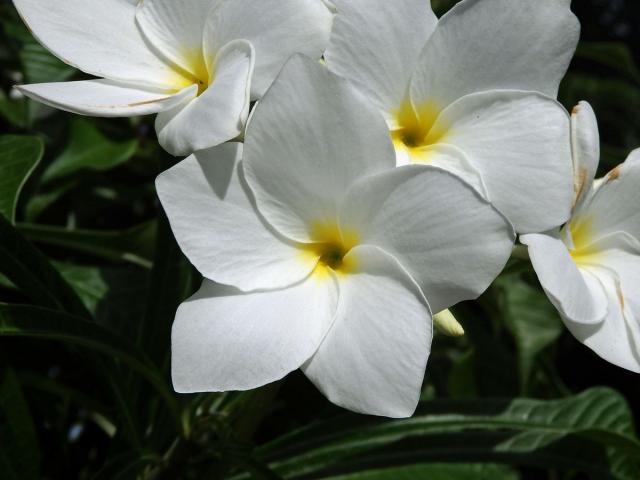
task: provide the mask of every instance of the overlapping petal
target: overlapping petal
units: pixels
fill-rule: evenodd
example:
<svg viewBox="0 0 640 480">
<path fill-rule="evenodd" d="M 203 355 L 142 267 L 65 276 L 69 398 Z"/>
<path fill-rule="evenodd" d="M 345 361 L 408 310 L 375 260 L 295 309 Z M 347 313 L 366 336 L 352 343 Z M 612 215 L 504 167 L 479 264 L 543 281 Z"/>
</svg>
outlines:
<svg viewBox="0 0 640 480">
<path fill-rule="evenodd" d="M 447 107 L 439 116 L 431 132 L 445 132 L 434 141 L 454 145 L 464 152 L 471 163 L 481 175 L 492 203 L 511 221 L 519 233 L 547 231 L 564 223 L 569 218 L 573 199 L 573 171 L 570 147 L 570 122 L 565 110 L 555 101 L 534 92 L 490 91 L 466 96 Z"/>
<path fill-rule="evenodd" d="M 139 4 L 136 14 L 136 20 L 142 31 L 150 43 L 171 61 L 195 77 L 200 76 L 203 57 L 203 34 L 210 11 L 218 5 L 222 0 L 145 0 Z"/>
<path fill-rule="evenodd" d="M 396 258 L 408 271 L 422 289 L 434 312 L 439 312 L 463 300 L 476 298 L 487 288 L 503 268 L 510 255 L 514 240 L 513 229 L 507 220 L 472 188 L 454 175 L 434 167 L 414 165 L 399 168 L 360 180 L 350 191 L 340 215 L 341 226 L 360 235 L 360 243 L 378 246 Z"/>
<path fill-rule="evenodd" d="M 640 238 L 640 188 L 640 149 L 632 152 L 625 162 L 608 173 L 597 189 L 576 213 L 580 218 L 594 239 L 601 238 L 609 234 L 617 232 L 625 232 L 636 238 Z"/>
<path fill-rule="evenodd" d="M 257 106 L 247 129 L 245 152 L 245 169 L 248 182 L 255 194 L 259 210 L 278 231 L 295 240 L 303 242 L 313 241 L 311 233 L 317 224 L 336 222 L 338 209 L 350 185 L 361 176 L 395 168 L 395 156 L 384 120 L 372 106 L 361 98 L 353 86 L 330 72 L 318 63 L 297 54 L 289 61 L 267 94 Z"/>
<path fill-rule="evenodd" d="M 26 85 L 15 87 L 29 97 L 56 108 L 83 115 L 106 117 L 134 116 L 156 113 L 171 109 L 196 97 L 197 89 L 195 85 L 186 88 L 176 93 L 115 82 L 110 80 L 101 79 L 70 82 L 47 83 Z"/>
<path fill-rule="evenodd" d="M 228 44 L 219 52 L 215 62 L 215 78 L 210 86 L 198 97 L 193 101 L 162 113 L 156 118 L 156 128 L 160 144 L 172 155 L 187 155 L 195 151 L 205 149 L 233 139 L 242 132 L 248 115 L 250 98 L 249 93 L 254 62 L 254 52 L 251 44 L 243 40 L 236 40 Z"/>
<path fill-rule="evenodd" d="M 512 89 L 537 91 L 556 98 L 559 84 L 565 74 L 578 42 L 580 30 L 579 22 L 570 10 L 570 0 L 465 0 L 455 5 L 439 22 L 435 31 L 429 40 L 417 64 L 417 69 L 412 79 L 411 96 L 414 101 L 435 103 L 443 108 L 459 98 L 471 93 L 499 89 Z"/>
<path fill-rule="evenodd" d="M 591 273 L 579 270 L 563 241 L 555 236 L 544 234 L 528 234 L 520 237 L 520 241 L 528 246 L 529 255 L 541 284 L 548 297 L 564 318 L 576 323 L 591 325 L 601 322 L 607 314 L 608 308 L 607 298 L 600 283 Z"/>
<path fill-rule="evenodd" d="M 490 200 L 489 192 L 481 175 L 477 168 L 472 164 L 465 153 L 461 150 L 453 145 L 447 144 L 437 144 L 424 147 L 421 160 L 421 155 L 416 155 L 415 151 L 410 153 L 410 162 L 413 163 L 430 165 L 444 169 L 454 174 L 476 189 L 485 199 Z M 396 149 L 396 159 L 398 156 L 398 149 Z"/>
<path fill-rule="evenodd" d="M 135 22 L 136 6 L 127 0 L 68 0 L 57 2 L 54 7 L 50 2 L 39 0 L 14 0 L 14 4 L 26 24 L 40 43 L 65 62 L 87 73 L 97 76 L 151 86 L 168 87 L 172 86 L 175 73 L 171 67 L 161 59 L 149 48 Z"/>
<path fill-rule="evenodd" d="M 394 417 L 406 417 L 412 414 L 418 402 L 432 337 L 431 311 L 420 290 L 395 259 L 377 248 L 369 246 L 360 246 L 348 253 L 349 260 L 357 265 L 357 270 L 340 279 L 340 301 L 335 322 L 319 349 L 302 370 L 333 403 L 357 412 Z"/>
<path fill-rule="evenodd" d="M 205 43 L 210 51 L 215 51 L 231 41 L 238 39 L 248 40 L 256 50 L 256 65 L 251 87 L 252 99 L 258 99 L 264 94 L 288 58 L 295 53 L 300 53 L 315 59 L 320 59 L 327 45 L 332 23 L 332 14 L 321 0 L 225 0 L 215 11 L 207 23 L 205 35 Z"/>
<path fill-rule="evenodd" d="M 575 202 L 576 206 L 582 202 L 586 196 L 590 194 L 599 163 L 600 155 L 599 133 L 597 120 L 594 112 L 591 106 L 586 102 L 580 102 L 573 110 L 571 116 L 571 139 L 573 152 L 574 168 L 574 180 Z"/>
<path fill-rule="evenodd" d="M 282 240 L 259 216 L 254 207 L 251 194 L 243 179 L 241 166 L 242 144 L 226 144 L 193 155 L 159 176 L 156 183 L 159 197 L 168 216 L 175 236 L 184 253 L 205 277 L 244 290 L 281 288 L 298 282 L 307 276 L 315 266 L 311 257 L 307 262 L 296 247 Z"/>
<path fill-rule="evenodd" d="M 198 293 L 179 307 L 172 331 L 172 378 L 175 390 L 184 393 L 210 391 L 247 390 L 278 380 L 302 365 L 317 349 L 333 321 L 338 301 L 337 282 L 324 280 L 320 285 L 311 278 L 301 283 L 283 290 L 264 292 L 242 293 L 230 287 L 219 285 L 206 280 Z"/>
<path fill-rule="evenodd" d="M 352 81 L 369 96 L 379 109 L 391 116 L 405 99 L 409 83 L 421 51 L 437 24 L 437 19 L 430 7 L 429 2 L 421 0 L 338 0 L 334 2 L 337 10 L 329 46 L 325 55 L 329 68 L 336 73 Z"/>
<path fill-rule="evenodd" d="M 616 276 L 605 270 L 600 270 L 598 279 L 604 290 L 608 303 L 608 312 L 603 321 L 595 325 L 589 325 L 570 322 L 566 322 L 567 327 L 577 339 L 590 348 L 606 361 L 640 374 L 640 338 L 637 318 L 627 316 L 628 309 L 621 302 L 619 281 Z"/>
</svg>

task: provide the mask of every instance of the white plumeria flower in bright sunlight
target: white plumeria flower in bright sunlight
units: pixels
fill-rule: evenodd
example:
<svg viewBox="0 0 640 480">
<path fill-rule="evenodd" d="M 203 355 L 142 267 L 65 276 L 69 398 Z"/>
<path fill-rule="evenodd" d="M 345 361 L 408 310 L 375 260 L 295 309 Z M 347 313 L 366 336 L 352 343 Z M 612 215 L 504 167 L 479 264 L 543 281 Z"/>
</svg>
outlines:
<svg viewBox="0 0 640 480">
<path fill-rule="evenodd" d="M 538 232 L 561 225 L 569 217 L 571 199 L 567 187 L 571 174 L 571 156 L 569 146 L 569 116 L 554 99 L 578 42 L 580 25 L 569 8 L 570 0 L 462 0 L 438 21 L 426 0 L 333 0 L 337 11 L 329 45 L 325 54 L 327 66 L 359 87 L 385 116 L 394 140 L 398 164 L 423 163 L 441 166 L 461 176 L 489 198 L 511 221 L 520 233 Z"/>
<path fill-rule="evenodd" d="M 333 16 L 322 0 L 63 0 L 53 3 L 41 0 L 13 0 L 17 10 L 40 43 L 65 62 L 99 79 L 71 82 L 25 85 L 18 87 L 24 94 L 54 107 L 84 115 L 111 117 L 144 115 L 157 113 L 156 128 L 161 145 L 173 155 L 184 155 L 234 139 L 241 134 L 248 114 L 250 100 L 260 98 L 291 54 L 298 52 L 320 59 L 327 43 Z"/>
<path fill-rule="evenodd" d="M 594 181 L 599 159 L 599 138 L 596 118 L 590 105 L 582 101 L 574 110 L 572 117 L 572 140 L 574 152 L 575 180 L 575 205 L 572 217 L 560 231 L 556 230 L 543 234 L 522 235 L 521 241 L 528 246 L 530 258 L 545 291 L 573 335 L 607 361 L 635 372 L 640 371 L 640 150 L 633 151 L 625 162 L 614 169 L 603 178 Z"/>
<path fill-rule="evenodd" d="M 351 85 L 316 62 L 297 54 L 290 60 L 256 109 L 248 126 L 244 146 L 233 142 L 193 155 L 157 178 L 158 192 L 180 247 L 205 278 L 201 291 L 179 307 L 172 332 L 172 371 L 174 386 L 178 392 L 218 391 L 251 389 L 277 380 L 299 367 L 332 402 L 355 411 L 394 417 L 411 416 L 418 402 L 432 337 L 431 311 L 439 311 L 465 299 L 476 298 L 500 272 L 509 256 L 515 232 L 505 217 L 471 187 L 457 177 L 441 169 L 419 165 L 396 168 L 393 147 L 383 119 Z"/>
</svg>

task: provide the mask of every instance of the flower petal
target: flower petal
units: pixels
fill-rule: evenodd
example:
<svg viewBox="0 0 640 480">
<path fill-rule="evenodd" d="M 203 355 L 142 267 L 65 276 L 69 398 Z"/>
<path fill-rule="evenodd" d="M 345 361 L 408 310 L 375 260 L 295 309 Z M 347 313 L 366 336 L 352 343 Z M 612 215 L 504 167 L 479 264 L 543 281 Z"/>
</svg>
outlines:
<svg viewBox="0 0 640 480">
<path fill-rule="evenodd" d="M 598 278 L 606 295 L 608 302 L 608 313 L 602 322 L 596 325 L 588 325 L 570 322 L 566 322 L 568 328 L 576 338 L 591 349 L 602 358 L 610 363 L 640 374 L 640 338 L 637 317 L 629 319 L 625 314 L 620 301 L 619 286 L 615 277 L 602 271 Z"/>
<path fill-rule="evenodd" d="M 143 0 L 136 11 L 136 20 L 142 31 L 151 44 L 155 47 L 171 61 L 196 77 L 201 73 L 199 68 L 203 60 L 203 36 L 205 27 L 210 11 L 219 4 L 222 0 Z"/>
<path fill-rule="evenodd" d="M 249 110 L 249 96 L 250 80 L 253 69 L 254 52 L 250 44 L 242 39 L 227 44 L 219 53 L 216 62 L 214 82 L 200 96 L 186 105 L 182 105 L 158 115 L 156 125 L 159 141 L 163 148 L 175 156 L 187 155 L 196 151 L 212 147 L 235 138 L 242 132 Z"/>
<path fill-rule="evenodd" d="M 415 165 L 402 167 L 367 178 L 354 185 L 345 201 L 340 217 L 340 224 L 343 231 L 355 232 L 360 238 L 360 243 L 378 246 L 398 259 L 420 286 L 434 312 L 439 312 L 461 301 L 476 298 L 485 290 L 501 271 L 510 256 L 514 240 L 513 229 L 506 219 L 471 187 L 455 176 L 435 167 Z"/>
<path fill-rule="evenodd" d="M 422 53 L 411 86 L 411 96 L 414 101 L 437 104 L 442 108 L 467 94 L 490 90 L 503 89 L 528 90 L 540 92 L 555 98 L 557 94 L 559 83 L 565 74 L 578 42 L 580 30 L 579 22 L 570 10 L 570 0 L 466 0 L 457 4 L 442 18 Z"/>
<path fill-rule="evenodd" d="M 256 50 L 256 64 L 251 86 L 252 99 L 258 99 L 265 93 L 289 57 L 296 53 L 301 53 L 314 59 L 320 59 L 327 45 L 332 23 L 332 14 L 321 0 L 235 0 L 223 2 L 216 10 L 207 25 L 205 44 L 210 52 L 214 52 L 230 41 L 237 39 L 247 39 Z"/>
<path fill-rule="evenodd" d="M 589 103 L 582 101 L 573 110 L 571 116 L 571 136 L 573 153 L 574 169 L 574 180 L 575 204 L 577 205 L 582 202 L 585 197 L 590 194 L 593 183 L 598 167 L 600 156 L 600 145 L 598 125 L 595 114 Z"/>
<path fill-rule="evenodd" d="M 172 331 L 172 377 L 175 390 L 182 393 L 213 391 L 248 390 L 278 380 L 299 367 L 315 352 L 332 324 L 338 301 L 338 291 L 337 282 L 331 280 L 318 283 L 311 278 L 299 284 L 283 290 L 264 292 L 242 293 L 230 287 L 219 285 L 206 280 L 198 293 L 179 307 Z"/>
<path fill-rule="evenodd" d="M 337 11 L 329 46 L 325 55 L 328 67 L 337 74 L 352 81 L 373 100 L 377 107 L 390 116 L 400 107 L 406 96 L 410 80 L 421 52 L 437 24 L 437 19 L 428 2 L 421 0 L 335 0 Z"/>
<path fill-rule="evenodd" d="M 429 305 L 415 283 L 392 257 L 375 247 L 361 246 L 351 251 L 347 257 L 358 265 L 357 271 L 346 275 L 340 280 L 340 300 L 336 321 L 316 353 L 302 369 L 323 394 L 335 404 L 357 412 L 398 418 L 411 416 L 418 403 L 433 332 Z"/>
<path fill-rule="evenodd" d="M 204 276 L 217 282 L 235 286 L 241 290 L 270 289 L 288 286 L 305 278 L 315 266 L 311 259 L 305 260 L 297 248 L 281 240 L 256 212 L 251 194 L 243 178 L 241 162 L 243 144 L 229 143 L 193 155 L 159 176 L 156 182 L 159 197 L 167 214 L 179 245 L 189 259 Z"/>
<path fill-rule="evenodd" d="M 460 178 L 470 185 L 486 199 L 490 201 L 488 190 L 480 173 L 469 160 L 465 154 L 458 148 L 452 145 L 442 144 L 438 144 L 427 147 L 424 152 L 425 158 L 425 164 L 440 168 L 448 171 Z M 418 159 L 414 155 L 412 159 L 413 163 L 423 163 Z"/>
<path fill-rule="evenodd" d="M 609 172 L 589 199 L 583 203 L 573 216 L 588 227 L 588 233 L 594 240 L 615 232 L 626 232 L 636 239 L 640 239 L 640 191 L 638 187 L 640 183 L 640 149 L 632 152 L 624 163 Z"/>
<path fill-rule="evenodd" d="M 39 42 L 64 62 L 92 75 L 118 80 L 163 87 L 171 85 L 175 74 L 171 67 L 153 53 L 147 45 L 135 22 L 136 7 L 128 0 L 66 0 L 58 3 L 53 8 L 50 2 L 39 0 L 14 0 L 14 4 L 26 24 Z"/>
<path fill-rule="evenodd" d="M 198 89 L 195 85 L 184 89 L 177 93 L 170 93 L 161 90 L 129 85 L 109 80 L 101 79 L 97 80 L 34 84 L 15 87 L 29 97 L 56 108 L 83 115 L 106 117 L 138 116 L 161 112 L 195 98 Z"/>
<path fill-rule="evenodd" d="M 520 241 L 528 247 L 529 255 L 539 280 L 549 299 L 564 318 L 570 321 L 590 325 L 600 323 L 607 313 L 607 300 L 601 286 L 591 274 L 580 270 L 572 258 L 566 246 L 559 238 L 546 234 L 529 234 L 520 236 Z"/>
<path fill-rule="evenodd" d="M 361 176 L 395 167 L 395 156 L 385 122 L 376 110 L 360 96 L 351 84 L 331 73 L 318 63 L 297 54 L 287 63 L 269 91 L 257 106 L 247 129 L 245 149 L 245 169 L 248 182 L 255 194 L 259 210 L 279 232 L 302 243 L 312 241 L 310 232 L 317 223 L 335 222 L 339 206 L 350 185 Z"/>
<path fill-rule="evenodd" d="M 456 146 L 465 153 L 470 163 L 480 172 L 492 202 L 512 222 L 519 233 L 542 232 L 563 224 L 569 217 L 573 199 L 573 170 L 571 158 L 569 118 L 564 109 L 555 101 L 533 92 L 493 91 L 465 96 L 451 105 L 440 114 L 433 128 L 435 132 L 445 132 L 438 141 Z"/>
</svg>

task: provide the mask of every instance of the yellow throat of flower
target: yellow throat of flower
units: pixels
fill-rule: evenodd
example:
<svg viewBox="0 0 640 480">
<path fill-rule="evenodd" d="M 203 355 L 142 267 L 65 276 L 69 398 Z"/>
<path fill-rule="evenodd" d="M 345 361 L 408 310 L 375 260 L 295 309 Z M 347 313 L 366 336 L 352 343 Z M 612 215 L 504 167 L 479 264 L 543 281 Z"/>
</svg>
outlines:
<svg viewBox="0 0 640 480">
<path fill-rule="evenodd" d="M 584 218 L 572 219 L 566 227 L 570 235 L 572 246 L 567 245 L 570 254 L 575 263 L 580 266 L 596 262 L 599 254 L 596 249 L 594 249 L 592 245 L 595 239 L 593 235 L 593 219 L 586 217 Z"/>
<path fill-rule="evenodd" d="M 304 261 L 312 261 L 317 263 L 314 272 L 315 278 L 325 278 L 329 276 L 329 272 L 332 271 L 340 275 L 351 273 L 357 269 L 357 262 L 353 257 L 347 256 L 350 250 L 358 244 L 360 240 L 359 235 L 354 232 L 341 230 L 337 224 L 331 223 L 318 222 L 312 226 L 310 235 L 314 243 L 306 245 L 300 250 Z"/>
<path fill-rule="evenodd" d="M 391 132 L 393 142 L 396 150 L 408 152 L 412 162 L 419 163 L 429 163 L 429 146 L 442 142 L 447 133 L 447 129 L 440 123 L 436 126 L 437 120 L 441 110 L 433 101 L 423 104 L 415 108 L 409 100 L 405 100 L 394 116 L 397 128 Z"/>
<path fill-rule="evenodd" d="M 176 65 L 173 66 L 173 71 L 172 76 L 169 80 L 170 84 L 174 85 L 175 93 L 194 84 L 198 86 L 198 91 L 197 95 L 200 96 L 212 84 L 215 77 L 215 72 L 212 65 L 208 66 L 204 58 L 202 51 L 192 51 L 184 53 L 183 57 L 184 63 L 190 67 L 186 70 Z"/>
</svg>

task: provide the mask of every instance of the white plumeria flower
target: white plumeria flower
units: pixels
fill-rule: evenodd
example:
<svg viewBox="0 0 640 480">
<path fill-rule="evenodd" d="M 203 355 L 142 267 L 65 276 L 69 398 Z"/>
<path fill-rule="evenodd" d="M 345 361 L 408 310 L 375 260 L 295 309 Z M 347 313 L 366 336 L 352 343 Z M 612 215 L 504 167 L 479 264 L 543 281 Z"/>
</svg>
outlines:
<svg viewBox="0 0 640 480">
<path fill-rule="evenodd" d="M 347 83 L 313 60 L 297 55 L 290 60 L 253 113 L 244 144 L 230 143 L 193 155 L 160 176 L 157 181 L 158 192 L 180 247 L 205 278 L 201 291 L 179 307 L 172 332 L 172 371 L 174 386 L 178 392 L 242 390 L 273 382 L 299 367 L 332 402 L 355 411 L 395 417 L 410 416 L 418 401 L 432 336 L 431 310 L 438 311 L 462 300 L 477 297 L 499 273 L 510 254 L 514 235 L 511 225 L 489 202 L 456 176 L 434 167 L 416 165 L 396 169 L 393 147 L 382 117 Z"/>
<path fill-rule="evenodd" d="M 573 335 L 607 361 L 635 372 L 640 372 L 640 188 L 640 150 L 633 151 L 626 161 L 600 180 L 594 180 L 599 160 L 599 139 L 597 121 L 589 104 L 583 102 L 574 109 L 572 117 L 572 137 L 575 173 L 575 205 L 572 217 L 562 229 L 542 234 L 523 235 L 520 240 L 527 245 L 532 263 L 545 291 Z"/>
<path fill-rule="evenodd" d="M 398 164 L 423 163 L 438 165 L 461 176 L 487 196 L 511 221 L 519 233 L 538 232 L 558 226 L 566 221 L 570 213 L 568 182 L 571 175 L 569 116 L 555 100 L 559 84 L 568 66 L 579 37 L 579 23 L 569 8 L 570 0 L 462 0 L 438 21 L 426 0 L 333 0 L 337 10 L 332 35 L 325 56 L 329 68 L 357 85 L 384 114 L 394 139 Z"/>
<path fill-rule="evenodd" d="M 333 15 L 321 0 L 139 0 L 60 0 L 54 4 L 41 0 L 13 0 L 17 10 L 40 43 L 65 62 L 91 75 L 104 78 L 82 81 L 18 86 L 24 94 L 54 107 L 84 115 L 111 117 L 157 114 L 156 128 L 161 145 L 173 155 L 184 155 L 234 139 L 241 134 L 248 114 L 250 100 L 260 98 L 291 54 L 299 52 L 319 59 L 327 44 Z"/>
</svg>

